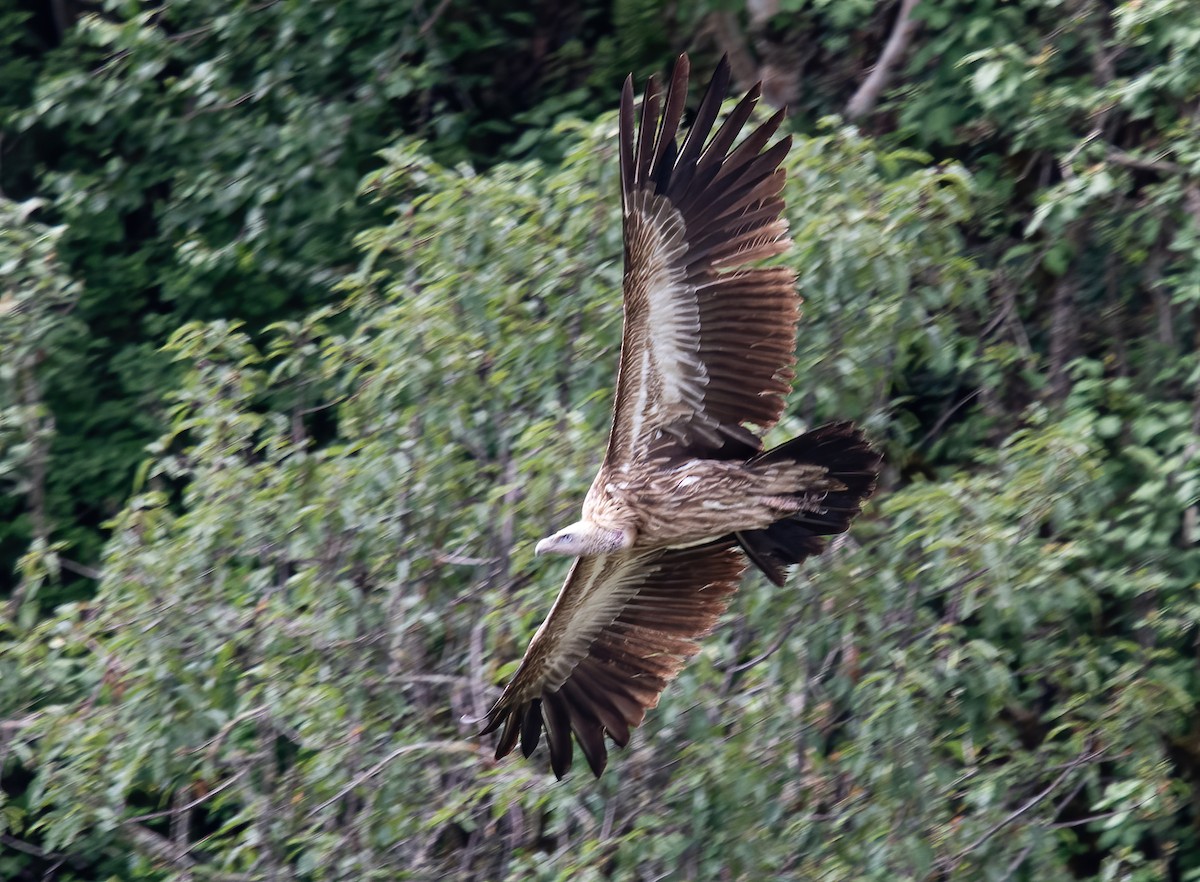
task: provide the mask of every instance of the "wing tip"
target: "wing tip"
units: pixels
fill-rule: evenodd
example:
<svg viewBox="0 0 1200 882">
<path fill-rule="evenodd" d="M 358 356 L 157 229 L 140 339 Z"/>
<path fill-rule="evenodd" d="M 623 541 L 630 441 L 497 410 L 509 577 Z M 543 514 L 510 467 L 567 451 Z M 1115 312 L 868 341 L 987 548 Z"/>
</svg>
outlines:
<svg viewBox="0 0 1200 882">
<path fill-rule="evenodd" d="M 690 59 L 688 54 L 685 50 L 677 56 L 673 69 L 672 79 L 678 79 L 681 75 L 684 80 L 690 79 Z"/>
</svg>

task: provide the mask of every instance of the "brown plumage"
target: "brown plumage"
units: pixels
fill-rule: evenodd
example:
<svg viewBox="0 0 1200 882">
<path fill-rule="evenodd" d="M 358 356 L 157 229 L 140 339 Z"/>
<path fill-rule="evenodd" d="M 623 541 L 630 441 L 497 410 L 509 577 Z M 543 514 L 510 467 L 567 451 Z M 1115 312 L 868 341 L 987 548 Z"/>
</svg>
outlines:
<svg viewBox="0 0 1200 882">
<path fill-rule="evenodd" d="M 620 108 L 620 152 L 625 259 L 623 335 L 610 438 L 603 463 L 584 501 L 581 520 L 540 542 L 537 550 L 578 556 L 548 617 L 536 633 L 516 674 L 486 718 L 484 734 L 503 727 L 495 755 L 502 758 L 519 742 L 529 757 L 545 729 L 553 771 L 560 779 L 572 765 L 572 733 L 597 777 L 607 762 L 606 735 L 621 747 L 697 647 L 694 641 L 711 629 L 737 586 L 748 558 L 780 586 L 789 567 L 822 550 L 828 535 L 844 532 L 874 488 L 880 457 L 851 423 L 832 423 L 765 452 L 759 436 L 778 422 L 790 390 L 799 302 L 790 268 L 745 266 L 780 253 L 789 246 L 781 194 L 789 137 L 769 144 L 783 117 L 780 111 L 733 146 L 759 98 L 756 85 L 711 136 L 729 81 L 729 65 L 722 59 L 681 144 L 677 142 L 688 84 L 689 60 L 681 55 L 664 98 L 654 78 L 647 83 L 636 140 L 631 77 L 625 81 Z"/>
</svg>

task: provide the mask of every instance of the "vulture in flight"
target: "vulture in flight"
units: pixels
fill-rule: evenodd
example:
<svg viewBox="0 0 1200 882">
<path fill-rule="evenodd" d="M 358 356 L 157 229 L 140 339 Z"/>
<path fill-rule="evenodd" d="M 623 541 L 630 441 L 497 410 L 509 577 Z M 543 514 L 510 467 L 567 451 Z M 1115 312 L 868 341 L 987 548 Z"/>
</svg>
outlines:
<svg viewBox="0 0 1200 882">
<path fill-rule="evenodd" d="M 611 431 L 602 465 L 585 499 L 580 520 L 538 543 L 537 553 L 565 554 L 577 558 L 546 620 L 536 632 L 514 677 L 486 716 L 483 735 L 502 727 L 495 757 L 506 756 L 518 742 L 528 758 L 545 732 L 552 770 L 560 780 L 573 763 L 573 737 L 597 778 L 607 762 L 606 736 L 622 747 L 722 613 L 749 560 L 780 586 L 788 567 L 823 549 L 827 536 L 844 532 L 874 488 L 881 457 L 850 422 L 832 423 L 765 451 L 760 436 L 780 419 L 791 384 L 799 306 L 792 269 L 746 265 L 781 253 L 790 245 L 781 196 L 790 137 L 769 144 L 784 116 L 781 110 L 737 142 L 761 91 L 754 86 L 713 133 L 731 75 L 723 58 L 681 143 L 678 138 L 690 74 L 686 54 L 676 62 L 665 97 L 654 77 L 646 85 L 636 137 L 632 76 L 624 84 L 620 103 L 619 136 L 624 250 L 623 331 Z"/>
</svg>

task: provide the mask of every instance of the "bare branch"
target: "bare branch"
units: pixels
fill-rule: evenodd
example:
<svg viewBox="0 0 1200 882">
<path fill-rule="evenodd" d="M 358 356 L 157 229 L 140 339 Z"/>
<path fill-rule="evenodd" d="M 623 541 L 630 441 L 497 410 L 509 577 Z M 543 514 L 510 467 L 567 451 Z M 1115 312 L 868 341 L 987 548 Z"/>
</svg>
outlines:
<svg viewBox="0 0 1200 882">
<path fill-rule="evenodd" d="M 487 753 L 480 745 L 463 741 L 430 741 L 406 745 L 398 748 L 358 776 L 332 797 L 307 813 L 306 817 L 312 817 L 342 799 L 363 783 L 383 771 L 392 761 L 406 754 L 424 750 L 433 750 L 470 753 L 487 757 Z"/>
<path fill-rule="evenodd" d="M 439 4 L 421 25 L 418 32 L 420 37 L 425 37 L 450 5 L 450 0 L 442 0 Z"/>
<path fill-rule="evenodd" d="M 948 872 L 953 872 L 966 857 L 985 843 L 1000 831 L 1038 805 L 1054 793 L 1067 778 L 1079 767 L 1102 756 L 1105 751 L 1087 749 L 1069 763 L 1055 779 L 1044 789 L 992 826 L 948 862 Z M 1061 811 L 1061 804 L 1055 814 Z"/>
<path fill-rule="evenodd" d="M 1067 366 L 1076 353 L 1079 334 L 1079 318 L 1076 307 L 1079 281 L 1073 273 L 1065 271 L 1054 286 L 1051 300 L 1050 335 L 1047 372 L 1049 379 L 1047 391 L 1049 400 L 1060 405 L 1064 402 L 1071 388 L 1071 381 L 1067 371 Z M 1083 236 L 1082 225 L 1077 221 L 1069 227 L 1064 239 L 1070 244 L 1072 253 L 1078 254 Z"/>
<path fill-rule="evenodd" d="M 757 656 L 745 662 L 731 666 L 729 670 L 734 674 L 740 673 L 756 666 L 767 660 L 779 650 L 801 620 L 802 616 L 798 615 L 792 617 L 768 647 Z"/>
<path fill-rule="evenodd" d="M 875 66 L 848 103 L 845 112 L 846 118 L 852 120 L 860 118 L 873 110 L 881 94 L 888 84 L 894 67 L 904 54 L 916 30 L 918 23 L 911 17 L 920 0 L 902 0 L 894 26 L 886 44 Z"/>
<path fill-rule="evenodd" d="M 175 843 L 146 827 L 136 824 L 126 823 L 123 827 L 125 835 L 138 847 L 151 856 L 167 863 L 175 868 L 186 872 L 200 867 L 204 864 L 187 853 L 190 849 L 181 849 Z M 246 874 L 215 872 L 210 869 L 205 872 L 204 877 L 219 882 L 248 882 L 252 877 Z"/>
<path fill-rule="evenodd" d="M 17 733 L 28 727 L 34 723 L 41 717 L 41 713 L 36 713 L 20 718 L 4 720 L 0 720 L 0 734 L 12 734 Z"/>
<path fill-rule="evenodd" d="M 1136 170 L 1157 173 L 1163 175 L 1178 175 L 1185 176 L 1192 173 L 1186 166 L 1164 159 L 1146 159 L 1124 151 L 1115 149 L 1109 151 L 1106 156 L 1109 161 L 1122 166 Z"/>
<path fill-rule="evenodd" d="M 247 773 L 248 768 L 244 768 L 231 777 L 203 795 L 190 802 L 164 810 L 140 815 L 125 819 L 122 823 L 131 824 L 177 815 L 190 811 L 211 799 L 234 784 Z"/>
<path fill-rule="evenodd" d="M 758 67 L 747 48 L 746 39 L 741 30 L 733 13 L 726 11 L 718 11 L 710 14 L 706 19 L 705 28 L 712 36 L 719 50 L 728 57 L 734 81 L 741 86 L 753 83 L 758 79 Z"/>
<path fill-rule="evenodd" d="M 8 834 L 0 834 L 0 844 L 21 852 L 28 854 L 43 860 L 53 859 L 56 856 L 30 843 L 24 841 Z"/>
<path fill-rule="evenodd" d="M 176 847 L 173 842 L 145 827 L 137 824 L 127 823 L 125 827 L 126 833 L 134 844 L 149 854 L 164 861 L 177 868 L 192 869 L 197 865 L 197 861 Z"/>
<path fill-rule="evenodd" d="M 101 571 L 70 559 L 59 556 L 59 563 L 62 568 L 88 579 L 99 581 L 102 576 Z"/>
<path fill-rule="evenodd" d="M 932 428 L 926 433 L 914 447 L 919 449 L 932 442 L 940 433 L 949 421 L 956 413 L 975 399 L 984 391 L 982 387 L 978 387 L 964 396 L 951 406 L 945 409 L 939 417 Z"/>
<path fill-rule="evenodd" d="M 451 552 L 452 553 L 435 552 L 432 556 L 435 563 L 443 565 L 479 566 L 497 563 L 500 558 L 494 557 L 474 557 Z"/>
<path fill-rule="evenodd" d="M 206 756 L 210 761 L 214 759 L 221 745 L 237 725 L 243 722 L 261 717 L 268 712 L 269 708 L 264 704 L 252 708 L 237 715 L 226 722 L 213 738 L 197 749 L 197 753 L 201 750 L 206 751 Z"/>
</svg>

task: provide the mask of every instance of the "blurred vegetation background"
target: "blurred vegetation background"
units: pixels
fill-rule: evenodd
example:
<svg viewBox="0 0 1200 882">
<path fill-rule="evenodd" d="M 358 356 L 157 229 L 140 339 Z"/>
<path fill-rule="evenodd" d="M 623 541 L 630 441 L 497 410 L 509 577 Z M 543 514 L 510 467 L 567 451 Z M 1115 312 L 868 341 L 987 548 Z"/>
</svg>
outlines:
<svg viewBox="0 0 1200 882">
<path fill-rule="evenodd" d="M 16 880 L 702 879 L 893 880 L 1200 880 L 1200 5 L 1191 0 L 711 0 L 308 2 L 288 0 L 0 0 L 0 878 Z M 782 436 L 836 417 L 860 420 L 888 456 L 880 492 L 847 541 L 778 590 L 751 576 L 714 635 L 599 783 L 582 773 L 555 784 L 543 757 L 494 764 L 474 728 L 559 588 L 562 565 L 532 560 L 532 541 L 572 518 L 602 453 L 620 330 L 620 242 L 614 111 L 622 77 L 662 72 L 686 49 L 700 77 L 728 52 L 741 89 L 762 78 L 770 101 L 790 105 L 789 211 L 806 314 L 798 336 L 799 375 Z"/>
</svg>

